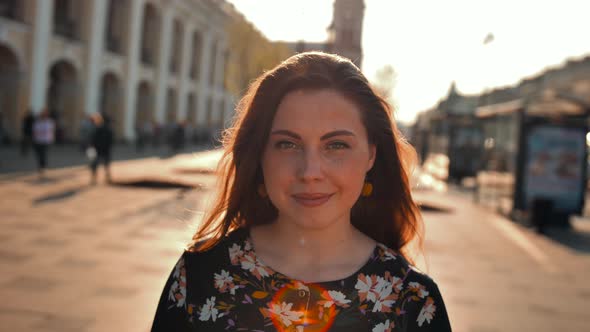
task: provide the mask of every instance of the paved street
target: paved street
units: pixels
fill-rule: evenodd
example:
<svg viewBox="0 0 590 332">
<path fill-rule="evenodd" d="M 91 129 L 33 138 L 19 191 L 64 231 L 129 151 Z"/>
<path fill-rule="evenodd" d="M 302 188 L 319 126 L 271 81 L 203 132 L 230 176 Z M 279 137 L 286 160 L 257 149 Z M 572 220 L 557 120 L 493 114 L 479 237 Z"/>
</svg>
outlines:
<svg viewBox="0 0 590 332">
<path fill-rule="evenodd" d="M 114 179 L 121 185 L 106 186 L 100 177 L 98 186 L 88 186 L 89 175 L 86 166 L 75 166 L 49 170 L 47 179 L 40 181 L 34 173 L 12 173 L 0 175 L 0 299 L 0 331 L 148 331 L 165 278 L 196 228 L 195 224 L 207 206 L 215 180 L 211 169 L 220 153 L 213 151 L 164 159 L 148 158 L 116 162 L 113 166 Z M 425 190 L 415 191 L 415 198 L 424 205 L 426 229 L 425 258 L 417 262 L 438 282 L 446 301 L 454 331 L 479 332 L 506 331 L 584 331 L 590 323 L 587 308 L 590 298 L 590 221 L 575 219 L 573 231 L 551 230 L 548 236 L 542 236 L 473 204 L 470 197 L 452 189 L 445 193 Z"/>
</svg>

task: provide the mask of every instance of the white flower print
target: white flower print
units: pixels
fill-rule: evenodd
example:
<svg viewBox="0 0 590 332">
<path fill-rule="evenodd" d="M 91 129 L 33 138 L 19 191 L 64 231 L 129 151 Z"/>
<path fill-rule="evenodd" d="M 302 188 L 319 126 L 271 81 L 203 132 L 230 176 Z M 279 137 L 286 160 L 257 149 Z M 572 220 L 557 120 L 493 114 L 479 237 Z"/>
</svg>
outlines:
<svg viewBox="0 0 590 332">
<path fill-rule="evenodd" d="M 251 251 L 252 247 L 251 243 L 249 243 L 251 242 L 247 240 L 245 241 L 244 242 L 244 250 L 247 251 Z"/>
<path fill-rule="evenodd" d="M 259 280 L 263 277 L 268 277 L 269 273 L 266 267 L 261 263 L 250 253 L 251 254 L 247 254 L 242 258 L 241 263 L 242 268 L 249 271 L 256 276 Z"/>
<path fill-rule="evenodd" d="M 231 277 L 228 271 L 223 270 L 222 269 L 221 274 L 214 273 L 215 282 L 215 286 L 221 293 L 225 293 L 229 288 L 231 294 L 235 296 L 235 290 L 238 288 L 234 283 L 233 277 Z"/>
<path fill-rule="evenodd" d="M 391 322 L 388 320 L 387 320 L 383 323 L 377 324 L 372 330 L 372 332 L 390 332 L 393 327 L 395 326 L 394 322 L 389 323 Z"/>
<path fill-rule="evenodd" d="M 382 244 L 378 244 L 378 246 L 382 249 L 381 252 L 382 253 L 381 258 L 382 261 L 394 260 L 396 259 L 396 255 L 394 251 L 386 246 Z"/>
<path fill-rule="evenodd" d="M 175 279 L 170 288 L 168 296 L 168 300 L 175 304 L 178 307 L 182 307 L 185 305 L 186 295 L 186 271 L 184 265 L 184 259 L 181 258 L 176 265 L 172 276 Z"/>
<path fill-rule="evenodd" d="M 391 276 L 391 282 L 396 293 L 402 292 L 401 291 L 403 287 L 403 280 L 398 277 L 393 276 L 392 278 Z"/>
<path fill-rule="evenodd" d="M 390 282 L 385 279 L 378 277 L 377 286 L 374 288 L 377 293 L 377 297 L 375 301 L 374 300 L 375 304 L 372 311 L 375 312 L 391 312 L 391 308 L 397 299 L 397 294 L 392 294 L 393 286 Z"/>
<path fill-rule="evenodd" d="M 424 298 L 429 295 L 429 293 L 424 286 L 416 282 L 410 282 L 409 285 L 410 288 L 417 293 L 420 298 Z"/>
<path fill-rule="evenodd" d="M 230 275 L 228 271 L 223 270 L 222 269 L 221 274 L 214 273 L 215 281 L 215 285 L 217 288 L 221 288 L 227 283 L 231 283 L 233 282 L 233 278 Z"/>
<path fill-rule="evenodd" d="M 206 304 L 202 307 L 199 318 L 199 320 L 203 321 L 207 321 L 211 318 L 213 322 L 215 322 L 217 318 L 222 316 L 223 315 L 218 315 L 218 309 L 215 308 L 215 297 L 211 297 L 211 298 L 206 300 Z"/>
<path fill-rule="evenodd" d="M 358 291 L 361 302 L 367 300 L 375 302 L 376 298 L 376 295 L 374 291 L 375 283 L 375 276 L 365 276 L 364 274 L 360 274 L 357 281 L 355 287 Z"/>
<path fill-rule="evenodd" d="M 303 283 L 299 281 L 295 281 L 293 287 L 298 290 L 303 290 L 309 292 L 309 287 L 304 284 Z"/>
<path fill-rule="evenodd" d="M 239 245 L 234 243 L 232 247 L 229 248 L 229 254 L 231 263 L 235 265 L 238 263 L 239 259 L 244 253 Z"/>
<path fill-rule="evenodd" d="M 428 297 L 418 316 L 417 321 L 419 327 L 421 327 L 423 324 L 425 320 L 429 323 L 430 323 L 434 316 L 434 314 L 436 310 L 436 306 L 434 304 L 434 300 L 430 297 Z"/>
<path fill-rule="evenodd" d="M 280 319 L 284 326 L 288 327 L 295 321 L 300 320 L 304 313 L 295 311 L 291 311 L 292 303 L 288 303 L 282 302 L 281 304 L 271 303 L 269 304 L 270 308 L 268 310 L 271 314 L 276 315 Z"/>
<path fill-rule="evenodd" d="M 345 295 L 338 291 L 329 290 L 331 291 L 323 291 L 321 295 L 325 299 L 327 300 L 323 301 L 318 301 L 318 304 L 322 305 L 322 303 L 325 308 L 328 308 L 335 304 L 338 306 L 344 307 L 348 307 L 348 303 L 352 302 L 351 301 L 351 300 L 346 299 Z"/>
</svg>

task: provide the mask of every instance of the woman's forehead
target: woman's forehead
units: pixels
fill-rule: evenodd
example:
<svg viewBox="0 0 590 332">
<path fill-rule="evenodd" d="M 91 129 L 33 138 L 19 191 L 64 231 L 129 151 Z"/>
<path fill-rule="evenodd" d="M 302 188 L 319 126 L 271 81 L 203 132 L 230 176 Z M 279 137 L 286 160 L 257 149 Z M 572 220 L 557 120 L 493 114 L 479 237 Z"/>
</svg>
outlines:
<svg viewBox="0 0 590 332">
<path fill-rule="evenodd" d="M 340 122 L 357 122 L 361 120 L 360 108 L 356 104 L 336 90 L 328 89 L 320 90 L 298 90 L 288 93 L 280 102 L 272 124 L 279 124 L 284 125 L 295 124 L 306 121 L 311 121 L 307 124 L 312 124 L 323 121 Z"/>
</svg>

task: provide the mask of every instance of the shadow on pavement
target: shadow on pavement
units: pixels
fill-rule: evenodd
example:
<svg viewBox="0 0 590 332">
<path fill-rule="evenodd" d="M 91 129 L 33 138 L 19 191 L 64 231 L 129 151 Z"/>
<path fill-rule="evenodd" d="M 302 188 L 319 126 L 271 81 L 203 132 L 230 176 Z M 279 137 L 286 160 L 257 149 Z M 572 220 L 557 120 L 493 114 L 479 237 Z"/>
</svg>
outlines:
<svg viewBox="0 0 590 332">
<path fill-rule="evenodd" d="M 58 202 L 71 198 L 80 193 L 91 187 L 88 186 L 84 186 L 80 187 L 67 189 L 63 191 L 43 196 L 33 200 L 33 205 L 37 205 L 42 204 Z"/>
<path fill-rule="evenodd" d="M 590 254 L 590 232 L 586 232 L 582 230 L 578 230 L 574 228 L 566 228 L 552 227 L 545 229 L 544 235 L 550 239 L 557 242 L 566 247 L 579 252 L 583 254 Z"/>
<path fill-rule="evenodd" d="M 113 185 L 125 187 L 138 187 L 156 189 L 194 189 L 194 187 L 190 185 L 172 181 L 168 182 L 169 181 L 155 180 L 145 179 L 141 180 L 126 182 L 117 182 L 113 183 Z"/>
<path fill-rule="evenodd" d="M 452 213 L 453 209 L 425 202 L 426 203 L 418 202 L 419 207 L 422 212 L 439 213 Z"/>
<path fill-rule="evenodd" d="M 63 175 L 57 176 L 53 175 L 51 176 L 45 176 L 41 178 L 37 177 L 24 180 L 24 182 L 33 185 L 45 185 L 54 184 L 67 179 L 69 180 L 72 177 L 69 175 Z"/>
</svg>

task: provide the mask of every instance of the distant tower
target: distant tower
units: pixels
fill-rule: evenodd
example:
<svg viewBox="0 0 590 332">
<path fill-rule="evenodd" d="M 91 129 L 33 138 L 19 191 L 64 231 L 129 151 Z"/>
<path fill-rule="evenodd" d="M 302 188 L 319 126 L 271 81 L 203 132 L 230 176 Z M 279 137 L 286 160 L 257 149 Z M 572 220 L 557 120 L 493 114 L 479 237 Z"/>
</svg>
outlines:
<svg viewBox="0 0 590 332">
<path fill-rule="evenodd" d="M 362 30 L 365 5 L 363 0 L 335 0 L 334 4 L 333 19 L 331 24 L 328 28 L 329 36 L 328 42 L 330 45 L 330 51 L 350 59 L 360 68 L 363 56 L 361 44 L 362 36 Z"/>
</svg>

